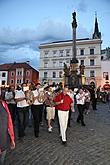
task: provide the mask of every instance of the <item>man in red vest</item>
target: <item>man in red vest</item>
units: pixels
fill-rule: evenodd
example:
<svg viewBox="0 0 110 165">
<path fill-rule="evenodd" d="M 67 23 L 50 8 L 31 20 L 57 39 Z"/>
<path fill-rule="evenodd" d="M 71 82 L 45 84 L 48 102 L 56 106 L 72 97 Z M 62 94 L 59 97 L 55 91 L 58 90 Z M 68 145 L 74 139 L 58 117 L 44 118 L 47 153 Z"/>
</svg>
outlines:
<svg viewBox="0 0 110 165">
<path fill-rule="evenodd" d="M 60 128 L 60 135 L 62 140 L 62 144 L 66 144 L 66 133 L 68 121 L 69 113 L 70 108 L 74 113 L 73 103 L 73 99 L 68 95 L 68 86 L 65 86 L 63 91 L 58 94 L 55 98 L 54 101 L 56 104 L 56 108 L 58 111 L 58 116 Z"/>
</svg>

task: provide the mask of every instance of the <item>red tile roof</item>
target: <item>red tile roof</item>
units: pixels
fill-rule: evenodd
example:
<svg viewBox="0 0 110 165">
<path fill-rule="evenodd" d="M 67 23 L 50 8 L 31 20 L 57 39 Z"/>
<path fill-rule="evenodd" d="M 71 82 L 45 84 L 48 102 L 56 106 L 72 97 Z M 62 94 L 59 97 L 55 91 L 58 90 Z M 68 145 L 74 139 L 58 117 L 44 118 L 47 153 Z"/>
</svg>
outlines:
<svg viewBox="0 0 110 165">
<path fill-rule="evenodd" d="M 16 63 L 4 64 L 0 65 L 0 71 L 2 71 L 15 70 L 16 68 L 20 68 L 31 69 L 37 72 L 38 72 L 38 71 L 25 62 L 23 63 Z"/>
<path fill-rule="evenodd" d="M 8 64 L 4 64 L 0 65 L 0 71 L 8 71 L 12 64 L 10 63 Z"/>
</svg>

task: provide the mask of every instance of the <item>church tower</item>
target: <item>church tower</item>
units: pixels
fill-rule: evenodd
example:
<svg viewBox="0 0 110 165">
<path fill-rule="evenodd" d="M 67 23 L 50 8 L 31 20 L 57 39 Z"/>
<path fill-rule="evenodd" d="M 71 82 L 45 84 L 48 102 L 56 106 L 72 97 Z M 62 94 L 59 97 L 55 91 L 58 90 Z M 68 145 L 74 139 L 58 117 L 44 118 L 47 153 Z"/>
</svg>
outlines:
<svg viewBox="0 0 110 165">
<path fill-rule="evenodd" d="M 94 32 L 92 38 L 95 39 L 101 39 L 101 32 L 99 32 L 98 23 L 97 18 L 97 14 L 95 14 L 95 25 Z"/>
</svg>

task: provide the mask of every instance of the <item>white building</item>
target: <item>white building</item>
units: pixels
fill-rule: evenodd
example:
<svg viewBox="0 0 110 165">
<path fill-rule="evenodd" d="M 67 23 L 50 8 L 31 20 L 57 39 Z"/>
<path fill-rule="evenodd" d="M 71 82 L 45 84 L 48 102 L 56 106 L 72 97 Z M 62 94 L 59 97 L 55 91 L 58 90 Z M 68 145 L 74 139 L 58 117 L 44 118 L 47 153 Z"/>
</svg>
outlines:
<svg viewBox="0 0 110 165">
<path fill-rule="evenodd" d="M 72 58 L 72 40 L 68 40 L 66 41 L 53 42 L 51 43 L 42 44 L 39 46 L 40 52 L 40 69 L 39 67 L 40 75 L 40 81 L 47 81 L 50 83 L 54 82 L 58 83 L 62 81 L 62 77 L 64 64 L 65 62 L 68 66 L 70 65 L 70 61 Z M 89 83 L 93 82 L 95 83 L 97 87 L 101 85 L 101 42 L 102 44 L 101 38 L 101 34 L 98 29 L 98 28 L 97 17 L 95 20 L 95 24 L 94 33 L 92 39 L 87 38 L 83 39 L 77 39 L 76 41 L 77 55 L 76 57 L 80 63 L 77 65 L 83 64 L 85 66 L 85 70 L 86 84 L 91 84 Z M 78 70 L 79 70 L 79 66 L 78 66 Z"/>
<path fill-rule="evenodd" d="M 106 88 L 110 88 L 110 60 L 104 60 L 102 61 L 101 62 L 101 88 L 105 87 Z"/>
<path fill-rule="evenodd" d="M 8 75 L 8 71 L 0 71 L 0 86 L 5 85 L 7 85 Z"/>
</svg>

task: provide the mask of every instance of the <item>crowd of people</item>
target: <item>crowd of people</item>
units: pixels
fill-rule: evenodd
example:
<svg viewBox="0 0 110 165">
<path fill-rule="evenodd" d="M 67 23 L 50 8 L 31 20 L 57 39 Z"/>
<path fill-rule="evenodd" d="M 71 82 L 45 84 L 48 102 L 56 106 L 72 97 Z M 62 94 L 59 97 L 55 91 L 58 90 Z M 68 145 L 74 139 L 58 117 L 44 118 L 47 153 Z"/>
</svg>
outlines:
<svg viewBox="0 0 110 165">
<path fill-rule="evenodd" d="M 88 114 L 90 111 L 90 102 L 94 111 L 97 110 L 97 93 L 95 88 L 93 87 L 89 88 L 85 87 L 78 89 L 77 88 L 73 89 L 69 88 L 66 84 L 62 89 L 62 84 L 54 85 L 56 84 L 52 85 L 46 84 L 42 86 L 40 83 L 34 84 L 32 83 L 28 84 L 24 83 L 21 85 L 16 86 L 18 87 L 11 86 L 1 91 L 0 98 L 0 163 L 3 164 L 6 153 L 6 151 L 10 143 L 11 149 L 15 149 L 14 131 L 13 126 L 14 128 L 17 124 L 18 135 L 18 139 L 22 142 L 24 138 L 25 134 L 26 127 L 30 124 L 33 124 L 34 130 L 34 134 L 35 138 L 39 138 L 40 125 L 43 125 L 43 117 L 45 118 L 47 125 L 47 130 L 50 134 L 53 130 L 52 121 L 55 120 L 55 116 L 57 118 L 58 124 L 59 135 L 61 139 L 61 143 L 66 146 L 67 140 L 66 134 L 67 130 L 68 129 L 66 128 L 71 126 L 71 112 L 73 112 L 77 111 L 78 113 L 77 120 L 76 122 L 82 126 L 86 126 L 84 118 L 84 114 Z"/>
</svg>

